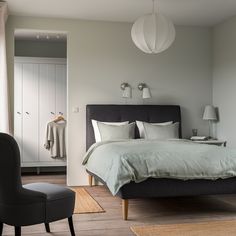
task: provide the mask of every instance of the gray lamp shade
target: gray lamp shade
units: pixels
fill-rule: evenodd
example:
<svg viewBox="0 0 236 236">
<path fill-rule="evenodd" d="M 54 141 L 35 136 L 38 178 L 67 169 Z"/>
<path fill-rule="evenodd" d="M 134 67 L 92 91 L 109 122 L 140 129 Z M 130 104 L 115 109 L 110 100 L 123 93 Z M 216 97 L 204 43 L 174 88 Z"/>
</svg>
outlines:
<svg viewBox="0 0 236 236">
<path fill-rule="evenodd" d="M 205 105 L 205 108 L 203 116 L 203 120 L 217 120 L 216 112 L 215 108 L 211 105 L 207 105 L 206 107 Z"/>
<path fill-rule="evenodd" d="M 123 92 L 123 93 L 122 97 L 125 98 L 131 98 L 132 96 L 131 91 L 131 87 L 130 86 L 126 86 Z"/>
<path fill-rule="evenodd" d="M 144 87 L 143 90 L 142 98 L 144 99 L 148 99 L 152 97 L 151 96 L 150 89 L 148 87 Z"/>
</svg>

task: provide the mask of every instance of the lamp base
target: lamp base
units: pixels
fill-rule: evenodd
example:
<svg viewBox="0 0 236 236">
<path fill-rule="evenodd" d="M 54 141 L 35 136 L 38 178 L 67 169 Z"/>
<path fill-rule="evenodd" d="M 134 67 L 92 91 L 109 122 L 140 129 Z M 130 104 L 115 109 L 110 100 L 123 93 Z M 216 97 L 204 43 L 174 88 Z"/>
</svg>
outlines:
<svg viewBox="0 0 236 236">
<path fill-rule="evenodd" d="M 208 139 L 214 139 L 216 138 L 212 137 L 212 122 L 213 121 L 209 120 L 209 132 Z"/>
</svg>

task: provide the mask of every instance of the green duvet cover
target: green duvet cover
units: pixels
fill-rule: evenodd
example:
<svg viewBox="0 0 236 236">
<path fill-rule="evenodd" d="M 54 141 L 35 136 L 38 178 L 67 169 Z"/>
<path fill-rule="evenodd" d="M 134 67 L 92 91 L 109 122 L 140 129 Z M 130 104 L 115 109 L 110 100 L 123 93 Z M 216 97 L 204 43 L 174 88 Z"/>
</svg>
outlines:
<svg viewBox="0 0 236 236">
<path fill-rule="evenodd" d="M 137 140 L 120 140 L 118 141 L 112 141 L 95 143 L 88 151 L 85 156 L 83 163 L 86 167 L 86 169 L 95 174 L 103 180 L 105 181 L 112 194 L 115 195 L 123 185 L 131 181 L 140 182 L 150 177 L 157 178 L 171 178 L 184 180 L 197 179 L 207 179 L 214 180 L 220 178 L 227 178 L 236 176 L 236 149 L 232 149 L 228 148 L 211 145 L 192 143 L 194 142 L 179 140 L 159 141 Z"/>
</svg>

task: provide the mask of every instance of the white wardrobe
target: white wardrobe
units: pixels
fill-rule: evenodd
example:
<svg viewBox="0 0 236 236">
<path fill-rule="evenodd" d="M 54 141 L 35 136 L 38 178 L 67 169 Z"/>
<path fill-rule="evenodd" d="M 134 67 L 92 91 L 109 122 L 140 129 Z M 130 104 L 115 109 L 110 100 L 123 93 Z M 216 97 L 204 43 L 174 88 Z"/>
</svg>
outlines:
<svg viewBox="0 0 236 236">
<path fill-rule="evenodd" d="M 44 148 L 46 124 L 60 114 L 66 119 L 67 87 L 66 59 L 58 58 L 45 58 L 23 57 L 15 57 L 14 72 L 14 135 L 20 148 L 21 156 L 21 166 L 26 167 L 66 166 L 66 161 L 51 158 L 49 151 Z"/>
</svg>

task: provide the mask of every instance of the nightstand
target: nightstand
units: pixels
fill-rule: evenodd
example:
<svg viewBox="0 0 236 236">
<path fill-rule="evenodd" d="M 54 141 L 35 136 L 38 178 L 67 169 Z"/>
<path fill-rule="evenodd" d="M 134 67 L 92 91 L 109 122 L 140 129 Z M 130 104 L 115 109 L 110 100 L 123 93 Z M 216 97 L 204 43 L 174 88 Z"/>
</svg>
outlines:
<svg viewBox="0 0 236 236">
<path fill-rule="evenodd" d="M 194 142 L 204 144 L 213 145 L 222 146 L 226 147 L 227 141 L 223 140 L 211 139 L 207 140 L 199 141 L 192 141 Z"/>
</svg>

